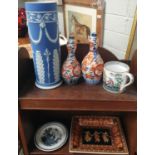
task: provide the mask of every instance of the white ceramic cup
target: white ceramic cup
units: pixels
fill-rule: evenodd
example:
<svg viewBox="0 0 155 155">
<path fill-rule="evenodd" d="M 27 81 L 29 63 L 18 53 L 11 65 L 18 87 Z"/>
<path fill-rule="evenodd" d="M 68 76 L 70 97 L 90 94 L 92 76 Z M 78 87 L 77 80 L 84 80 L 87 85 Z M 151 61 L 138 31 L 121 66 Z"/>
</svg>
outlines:
<svg viewBox="0 0 155 155">
<path fill-rule="evenodd" d="M 120 93 L 124 92 L 125 88 L 132 84 L 134 82 L 134 78 L 132 74 L 130 72 L 129 74 L 130 68 L 127 64 L 117 61 L 110 61 L 106 63 L 105 64 L 103 70 L 103 85 L 104 89 L 110 92 L 115 93 Z"/>
</svg>

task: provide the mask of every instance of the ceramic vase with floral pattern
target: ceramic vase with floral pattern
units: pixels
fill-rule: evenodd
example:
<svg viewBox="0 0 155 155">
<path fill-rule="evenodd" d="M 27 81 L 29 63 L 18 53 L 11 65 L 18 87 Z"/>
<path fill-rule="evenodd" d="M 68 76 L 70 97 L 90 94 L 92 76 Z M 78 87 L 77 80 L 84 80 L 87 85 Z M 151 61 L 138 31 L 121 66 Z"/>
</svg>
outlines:
<svg viewBox="0 0 155 155">
<path fill-rule="evenodd" d="M 86 82 L 86 83 L 91 84 L 97 84 L 101 81 L 103 70 L 104 63 L 97 49 L 97 37 L 96 33 L 92 33 L 89 39 L 90 49 L 88 53 L 85 57 L 82 62 L 82 69 L 83 77 Z"/>
<path fill-rule="evenodd" d="M 65 61 L 62 68 L 62 76 L 65 82 L 70 85 L 76 84 L 81 76 L 81 69 L 80 64 L 77 60 L 75 56 L 76 44 L 74 38 L 74 36 L 72 35 L 70 35 L 69 40 L 67 45 L 68 53 L 67 59 Z"/>
</svg>

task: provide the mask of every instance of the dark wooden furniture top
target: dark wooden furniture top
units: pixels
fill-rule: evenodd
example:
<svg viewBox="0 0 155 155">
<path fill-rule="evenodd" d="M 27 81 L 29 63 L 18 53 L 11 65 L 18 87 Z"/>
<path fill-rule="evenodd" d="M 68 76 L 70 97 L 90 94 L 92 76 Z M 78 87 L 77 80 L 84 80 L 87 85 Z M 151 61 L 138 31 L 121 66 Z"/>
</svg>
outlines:
<svg viewBox="0 0 155 155">
<path fill-rule="evenodd" d="M 31 83 L 26 83 L 26 85 L 19 95 L 20 107 L 22 109 L 42 109 L 47 110 L 45 109 L 60 110 L 95 110 L 100 111 L 104 110 L 121 111 L 136 111 L 136 92 L 133 87 L 128 88 L 126 92 L 121 94 L 113 94 L 109 93 L 102 88 L 102 84 L 101 84 L 94 86 L 88 85 L 83 82 L 75 86 L 69 86 L 65 84 L 62 85 L 62 86 L 55 89 L 49 90 L 42 90 L 38 88 L 34 85 L 34 82 L 29 82 Z"/>
</svg>

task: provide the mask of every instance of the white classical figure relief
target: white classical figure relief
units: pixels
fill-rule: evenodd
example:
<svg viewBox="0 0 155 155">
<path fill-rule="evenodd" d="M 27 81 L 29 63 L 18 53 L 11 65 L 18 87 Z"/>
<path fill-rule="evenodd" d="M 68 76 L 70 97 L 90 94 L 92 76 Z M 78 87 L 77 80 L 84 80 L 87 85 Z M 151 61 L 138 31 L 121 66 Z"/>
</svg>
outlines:
<svg viewBox="0 0 155 155">
<path fill-rule="evenodd" d="M 33 37 L 31 32 L 30 29 L 28 30 L 29 34 L 29 36 L 31 40 L 34 44 L 39 44 L 42 38 L 43 32 L 44 29 L 45 33 L 45 34 L 48 40 L 52 43 L 56 43 L 58 41 L 59 35 L 58 35 L 59 33 L 57 20 L 57 16 L 56 11 L 44 11 L 46 12 L 42 11 L 43 12 L 35 11 L 36 12 L 31 11 L 27 11 L 26 13 L 27 17 L 27 24 L 32 23 L 38 24 L 39 26 L 39 30 L 38 37 L 34 39 L 34 37 Z M 56 35 L 53 37 L 51 37 L 47 29 L 46 24 L 49 24 L 47 23 L 52 23 L 56 24 L 57 29 L 56 31 Z"/>
<path fill-rule="evenodd" d="M 56 49 L 54 49 L 53 54 L 53 69 L 55 81 L 59 81 L 60 75 L 59 77 L 60 73 L 60 68 L 59 57 L 58 50 Z"/>
<path fill-rule="evenodd" d="M 45 83 L 45 73 L 43 61 L 41 54 L 41 52 L 40 51 L 36 51 L 36 58 L 35 56 L 36 66 L 38 78 L 40 83 L 43 84 Z"/>
</svg>

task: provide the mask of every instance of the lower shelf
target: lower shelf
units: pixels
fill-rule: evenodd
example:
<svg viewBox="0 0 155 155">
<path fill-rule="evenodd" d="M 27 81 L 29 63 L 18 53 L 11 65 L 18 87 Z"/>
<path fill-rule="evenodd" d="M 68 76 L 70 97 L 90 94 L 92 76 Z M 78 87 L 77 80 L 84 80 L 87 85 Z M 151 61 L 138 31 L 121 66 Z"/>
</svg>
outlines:
<svg viewBox="0 0 155 155">
<path fill-rule="evenodd" d="M 69 151 L 69 142 L 67 142 L 62 148 L 56 151 L 52 152 L 44 152 L 39 150 L 35 148 L 30 152 L 30 155 L 71 155 L 74 153 L 69 153 L 68 149 Z M 75 153 L 75 155 L 91 155 L 89 154 L 83 153 L 85 154 L 81 153 Z M 98 154 L 94 154 L 93 152 L 93 155 L 100 155 Z M 110 155 L 108 154 L 103 154 L 106 155 Z M 121 155 L 123 155 L 122 153 Z"/>
<path fill-rule="evenodd" d="M 68 150 L 69 150 L 69 143 L 67 140 L 67 143 L 61 148 L 55 151 L 51 152 L 47 152 L 41 151 L 34 147 L 30 152 L 30 155 L 50 155 L 48 154 L 53 155 L 69 155 L 70 154 Z"/>
<path fill-rule="evenodd" d="M 69 150 L 69 139 L 63 147 L 55 151 L 49 152 L 40 151 L 40 150 L 35 147 L 34 142 L 34 137 L 35 133 L 38 128 L 39 127 L 45 123 L 52 121 L 57 121 L 62 122 L 68 129 L 69 134 L 70 132 L 71 120 L 72 116 L 79 115 L 91 115 L 108 116 L 106 115 L 115 116 L 119 116 L 126 139 L 129 151 L 129 155 L 135 155 L 137 144 L 136 140 L 137 136 L 136 130 L 136 123 L 137 117 L 136 112 L 114 112 L 116 113 L 110 112 L 103 112 L 83 111 L 85 112 L 77 111 L 68 112 L 64 111 L 33 111 L 35 110 L 30 111 L 24 110 L 25 111 L 21 111 L 22 121 L 24 129 L 26 140 L 28 144 L 27 146 L 29 155 L 72 155 L 70 154 L 83 155 L 81 154 L 89 155 L 85 153 L 70 153 Z M 98 155 L 94 153 L 93 153 L 93 155 Z"/>
<path fill-rule="evenodd" d="M 33 149 L 30 153 L 30 155 L 71 155 L 75 153 L 70 153 L 68 150 L 69 150 L 69 142 L 67 142 L 62 148 L 56 151 L 50 152 L 45 152 L 41 151 L 36 148 Z M 76 153 L 74 154 L 77 155 L 89 155 L 91 154 L 83 153 Z M 94 154 L 93 152 L 93 155 L 100 155 L 98 154 Z M 106 155 L 110 155 L 108 154 L 103 154 Z M 122 153 L 121 155 L 123 155 Z"/>
</svg>

